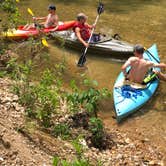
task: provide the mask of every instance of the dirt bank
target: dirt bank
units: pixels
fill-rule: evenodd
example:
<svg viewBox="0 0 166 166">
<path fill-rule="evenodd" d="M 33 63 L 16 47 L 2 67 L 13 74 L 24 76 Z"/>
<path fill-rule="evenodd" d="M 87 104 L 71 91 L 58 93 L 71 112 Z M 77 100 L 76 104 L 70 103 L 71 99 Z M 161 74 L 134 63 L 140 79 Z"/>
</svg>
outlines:
<svg viewBox="0 0 166 166">
<path fill-rule="evenodd" d="M 75 150 L 70 142 L 64 141 L 59 138 L 55 138 L 42 131 L 33 129 L 33 131 L 27 130 L 26 131 L 25 126 L 26 122 L 24 114 L 24 108 L 18 104 L 18 97 L 11 93 L 11 86 L 12 82 L 8 79 L 0 79 L 0 132 L 0 165 L 4 165 L 8 166 L 15 165 L 21 166 L 22 165 L 28 166 L 45 165 L 49 166 L 52 165 L 52 160 L 53 156 L 58 156 L 62 159 L 66 159 L 70 161 L 76 157 L 76 153 Z M 130 131 L 125 133 L 114 127 L 113 129 L 106 129 L 111 136 L 112 141 L 113 140 L 114 144 L 111 149 L 100 151 L 95 148 L 89 148 L 85 145 L 83 154 L 85 158 L 89 160 L 92 165 L 96 165 L 99 160 L 103 166 L 116 165 L 164 165 L 164 155 L 157 147 L 154 142 L 152 143 L 149 139 L 141 137 L 141 134 L 136 132 L 133 136 Z"/>
</svg>

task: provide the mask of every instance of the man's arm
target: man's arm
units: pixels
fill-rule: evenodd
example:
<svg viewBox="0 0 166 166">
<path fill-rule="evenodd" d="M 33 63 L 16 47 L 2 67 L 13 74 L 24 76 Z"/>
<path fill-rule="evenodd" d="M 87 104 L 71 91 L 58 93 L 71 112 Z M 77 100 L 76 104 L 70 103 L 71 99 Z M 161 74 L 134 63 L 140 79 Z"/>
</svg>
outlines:
<svg viewBox="0 0 166 166">
<path fill-rule="evenodd" d="M 129 65 L 130 67 L 131 61 L 130 57 L 124 64 L 121 69 L 125 77 L 127 76 L 127 74 L 126 70 Z"/>
<path fill-rule="evenodd" d="M 33 20 L 46 20 L 48 18 L 46 17 L 33 17 Z"/>
<path fill-rule="evenodd" d="M 95 24 L 91 25 L 87 23 L 86 24 L 90 30 L 91 29 L 92 29 L 96 27 L 96 25 Z"/>
<path fill-rule="evenodd" d="M 75 32 L 78 39 L 85 47 L 88 47 L 89 46 L 88 43 L 85 42 L 82 38 L 80 32 L 80 28 L 76 27 Z"/>
<path fill-rule="evenodd" d="M 158 67 L 164 69 L 166 69 L 166 64 L 162 63 L 158 63 L 158 64 L 153 63 L 153 67 Z"/>
</svg>

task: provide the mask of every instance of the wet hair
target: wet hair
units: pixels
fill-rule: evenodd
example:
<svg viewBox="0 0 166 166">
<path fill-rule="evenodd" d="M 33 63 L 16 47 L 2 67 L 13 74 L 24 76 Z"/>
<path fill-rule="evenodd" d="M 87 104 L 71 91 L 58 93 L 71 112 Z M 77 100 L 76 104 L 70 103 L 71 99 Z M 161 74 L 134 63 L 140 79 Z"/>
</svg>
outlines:
<svg viewBox="0 0 166 166">
<path fill-rule="evenodd" d="M 77 21 L 80 21 L 82 19 L 87 19 L 87 16 L 83 13 L 79 13 L 77 16 Z"/>
<path fill-rule="evenodd" d="M 138 53 L 139 54 L 143 54 L 144 52 L 144 47 L 142 45 L 138 44 L 137 43 L 134 47 L 134 52 Z"/>
<path fill-rule="evenodd" d="M 48 10 L 56 10 L 56 6 L 54 5 L 49 5 L 48 8 Z"/>
</svg>

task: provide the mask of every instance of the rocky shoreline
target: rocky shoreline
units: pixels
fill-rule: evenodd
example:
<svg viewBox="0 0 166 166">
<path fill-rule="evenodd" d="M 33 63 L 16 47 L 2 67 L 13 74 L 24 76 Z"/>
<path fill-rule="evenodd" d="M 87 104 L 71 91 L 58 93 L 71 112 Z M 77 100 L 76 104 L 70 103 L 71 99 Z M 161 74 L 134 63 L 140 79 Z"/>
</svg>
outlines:
<svg viewBox="0 0 166 166">
<path fill-rule="evenodd" d="M 76 152 L 71 143 L 71 142 L 62 140 L 58 136 L 58 138 L 53 137 L 46 133 L 42 131 L 38 130 L 31 132 L 24 130 L 19 130 L 24 128 L 26 121 L 24 113 L 24 108 L 18 104 L 18 97 L 11 93 L 11 89 L 12 81 L 6 78 L 1 78 L 0 81 L 0 132 L 0 165 L 9 166 L 16 165 L 20 166 L 25 165 L 30 165 L 34 166 L 38 165 L 47 166 L 52 166 L 52 159 L 54 156 L 58 156 L 62 159 L 66 159 L 68 161 L 72 161 L 76 156 Z M 117 165 L 129 165 L 133 166 L 138 165 L 146 166 L 147 165 L 164 166 L 165 155 L 162 153 L 155 143 L 147 138 L 140 138 L 139 133 L 135 132 L 133 136 L 126 131 L 125 133 L 120 131 L 118 128 L 106 129 L 110 136 L 113 141 L 113 146 L 109 149 L 103 150 L 101 151 L 95 148 L 88 148 L 85 139 L 82 143 L 84 148 L 82 155 L 87 159 L 91 165 L 97 165 L 100 161 L 100 164 L 104 166 Z"/>
</svg>

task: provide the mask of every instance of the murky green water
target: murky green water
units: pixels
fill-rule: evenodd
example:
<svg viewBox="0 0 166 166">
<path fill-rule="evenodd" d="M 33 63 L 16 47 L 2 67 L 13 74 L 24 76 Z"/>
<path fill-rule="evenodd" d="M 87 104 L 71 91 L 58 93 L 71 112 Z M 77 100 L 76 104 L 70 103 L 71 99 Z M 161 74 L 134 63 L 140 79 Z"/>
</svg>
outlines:
<svg viewBox="0 0 166 166">
<path fill-rule="evenodd" d="M 149 48 L 153 43 L 157 43 L 160 56 L 162 61 L 166 63 L 166 56 L 165 58 L 166 48 L 165 46 L 166 42 L 166 1 L 164 0 L 103 0 L 105 7 L 105 12 L 101 16 L 97 26 L 96 31 L 109 34 L 118 33 L 122 36 L 123 39 L 133 44 L 140 43 Z M 135 129 L 145 133 L 146 137 L 150 138 L 162 145 L 166 147 L 166 84 L 162 81 L 157 92 L 150 102 L 130 118 L 127 119 L 123 124 L 119 126 L 120 130 L 135 132 Z M 87 59 L 87 69 L 78 69 L 75 64 L 81 53 L 67 50 L 64 53 L 67 59 L 69 74 L 69 79 L 76 77 L 79 77 L 80 73 L 86 73 L 93 79 L 97 80 L 99 84 L 99 87 L 106 87 L 112 90 L 113 84 L 120 70 L 122 63 L 113 61 L 108 58 L 103 58 L 102 56 L 88 55 Z M 47 6 L 51 3 L 55 3 L 57 7 L 57 12 L 61 21 L 74 20 L 78 12 L 85 12 L 88 16 L 88 23 L 93 23 L 96 17 L 96 8 L 98 1 L 84 0 L 56 0 L 52 1 L 46 0 L 30 0 L 21 2 L 19 6 L 21 11 L 25 10 L 23 16 L 30 21 L 31 17 L 26 12 L 27 7 L 29 7 L 34 11 L 35 15 L 43 16 L 47 14 Z M 106 101 L 101 107 L 101 111 L 100 115 L 108 127 L 117 127 L 116 121 L 111 117 L 114 115 L 113 108 L 113 101 Z M 52 55 L 53 63 L 56 63 L 57 59 L 61 59 L 61 49 L 56 46 L 53 42 L 50 42 L 51 46 L 50 51 Z"/>
</svg>

